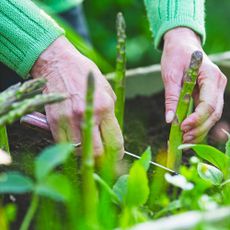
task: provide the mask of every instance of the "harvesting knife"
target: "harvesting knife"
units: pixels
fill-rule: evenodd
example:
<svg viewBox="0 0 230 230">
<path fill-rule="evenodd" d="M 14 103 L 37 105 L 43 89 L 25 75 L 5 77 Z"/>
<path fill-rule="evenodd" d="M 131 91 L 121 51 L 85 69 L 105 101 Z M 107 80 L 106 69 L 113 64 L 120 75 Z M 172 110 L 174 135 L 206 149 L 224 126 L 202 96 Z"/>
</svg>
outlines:
<svg viewBox="0 0 230 230">
<path fill-rule="evenodd" d="M 50 132 L 50 128 L 45 115 L 41 113 L 37 112 L 33 112 L 35 113 L 28 114 L 22 117 L 20 121 L 21 124 L 31 127 L 49 132 Z M 150 161 L 150 164 L 165 170 L 175 175 L 179 175 L 178 174 L 177 172 L 166 167 L 153 161 Z M 139 158 L 141 157 L 133 153 L 129 152 L 125 150 L 124 152 L 125 154 L 137 159 L 141 159 Z M 77 144 L 73 144 L 76 148 L 81 146 L 81 143 L 75 143 Z"/>
</svg>

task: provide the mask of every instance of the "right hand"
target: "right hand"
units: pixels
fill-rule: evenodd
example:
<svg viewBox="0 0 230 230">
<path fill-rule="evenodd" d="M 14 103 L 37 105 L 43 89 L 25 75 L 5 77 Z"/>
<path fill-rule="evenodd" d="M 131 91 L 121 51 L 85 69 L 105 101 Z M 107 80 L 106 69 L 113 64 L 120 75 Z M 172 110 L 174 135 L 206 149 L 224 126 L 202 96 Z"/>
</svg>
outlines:
<svg viewBox="0 0 230 230">
<path fill-rule="evenodd" d="M 48 80 L 44 93 L 50 93 L 52 92 L 63 93 L 68 96 L 65 101 L 58 104 L 50 105 L 46 106 L 46 114 L 53 135 L 56 141 L 60 140 L 59 131 L 61 129 L 65 129 L 63 125 L 59 126 L 60 119 L 65 118 L 68 122 L 68 126 L 71 130 L 62 130 L 62 131 L 71 133 L 71 140 L 75 143 L 80 143 L 82 134 L 81 128 L 85 107 L 85 101 L 87 77 L 90 72 L 94 73 L 95 83 L 94 106 L 94 126 L 93 135 L 95 156 L 101 155 L 105 152 L 105 148 L 112 149 L 120 154 L 120 156 L 123 156 L 124 151 L 122 134 L 117 120 L 114 113 L 114 106 L 116 97 L 110 85 L 94 63 L 77 51 L 63 35 L 55 41 L 42 53 L 33 67 L 31 73 L 31 75 L 35 78 L 42 76 Z"/>
<path fill-rule="evenodd" d="M 220 118 L 222 113 L 224 101 L 223 96 L 227 81 L 225 76 L 216 65 L 212 63 L 208 56 L 204 53 L 199 36 L 190 29 L 182 27 L 178 27 L 168 31 L 164 36 L 164 48 L 161 63 L 162 71 L 162 75 L 165 87 L 166 122 L 171 123 L 175 115 L 177 105 L 180 92 L 186 71 L 188 67 L 193 52 L 199 50 L 203 52 L 203 60 L 200 68 L 196 87 L 194 91 L 195 111 L 183 121 L 181 128 L 183 132 L 183 139 L 184 143 L 197 143 L 202 141 L 212 127 Z"/>
</svg>

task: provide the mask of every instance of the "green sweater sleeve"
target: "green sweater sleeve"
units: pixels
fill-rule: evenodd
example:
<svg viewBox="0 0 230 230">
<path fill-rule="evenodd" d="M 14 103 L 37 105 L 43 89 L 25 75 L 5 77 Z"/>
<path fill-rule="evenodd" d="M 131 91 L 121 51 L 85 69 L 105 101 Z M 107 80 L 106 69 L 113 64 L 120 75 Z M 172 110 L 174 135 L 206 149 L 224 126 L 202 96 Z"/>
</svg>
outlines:
<svg viewBox="0 0 230 230">
<path fill-rule="evenodd" d="M 38 4 L 41 3 L 43 7 L 47 12 L 54 13 L 61 13 L 74 7 L 82 2 L 84 0 L 32 0 L 34 1 L 38 3 Z"/>
<path fill-rule="evenodd" d="M 205 32 L 204 12 L 204 8 L 205 0 L 148 0 L 144 0 L 146 7 L 151 27 L 154 37 L 154 45 L 156 49 L 161 49 L 163 44 L 162 39 L 164 34 L 169 30 L 176 27 L 182 26 L 190 28 L 200 35 L 200 36 L 204 45 L 206 35 Z"/>
<path fill-rule="evenodd" d="M 1 0 L 0 5 L 0 61 L 18 73 L 21 77 L 26 78 L 33 65 L 43 51 L 55 40 L 65 32 L 46 14 L 33 3 L 29 0 Z"/>
</svg>

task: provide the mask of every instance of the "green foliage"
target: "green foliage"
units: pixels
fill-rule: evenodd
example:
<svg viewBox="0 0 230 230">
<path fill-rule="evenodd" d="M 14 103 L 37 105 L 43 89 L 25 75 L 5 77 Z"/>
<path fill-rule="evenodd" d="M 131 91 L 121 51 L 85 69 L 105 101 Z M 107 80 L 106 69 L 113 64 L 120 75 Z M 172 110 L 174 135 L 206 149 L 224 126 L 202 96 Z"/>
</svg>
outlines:
<svg viewBox="0 0 230 230">
<path fill-rule="evenodd" d="M 144 152 L 141 157 L 139 161 L 139 162 L 143 167 L 145 170 L 146 171 L 148 171 L 150 164 L 152 154 L 151 151 L 151 147 L 148 147 Z"/>
<path fill-rule="evenodd" d="M 53 169 L 59 165 L 64 163 L 67 160 L 71 153 L 73 153 L 74 149 L 74 146 L 71 144 L 67 143 L 64 143 L 60 144 L 54 145 L 45 149 L 35 160 L 35 175 L 38 180 L 41 180 L 49 174 Z"/>
<path fill-rule="evenodd" d="M 6 173 L 2 173 L 0 176 L 0 192 L 1 194 L 10 193 L 20 194 L 30 192 L 33 190 L 34 186 L 34 185 L 33 181 L 29 178 L 25 176 L 18 172 L 8 172 Z"/>
<path fill-rule="evenodd" d="M 56 173 L 52 173 L 45 178 L 37 185 L 35 189 L 35 193 L 41 196 L 45 196 L 54 200 L 59 201 L 66 202 L 70 201 L 71 193 L 73 192 L 72 189 L 70 182 L 66 176 L 61 174 Z"/>
<path fill-rule="evenodd" d="M 138 161 L 134 163 L 130 170 L 129 176 L 128 179 L 128 184 L 126 200 L 126 204 L 130 207 L 134 206 L 138 207 L 144 205 L 146 202 L 148 198 L 149 193 L 148 180 L 146 172 L 143 166 L 138 162 Z"/>
<path fill-rule="evenodd" d="M 224 176 L 222 172 L 220 170 L 213 166 L 207 164 L 201 163 L 199 163 L 197 169 L 199 174 L 201 178 L 207 181 L 208 181 L 214 185 L 220 185 L 222 181 Z"/>
<path fill-rule="evenodd" d="M 114 185 L 113 188 L 114 193 L 116 194 L 118 198 L 120 203 L 123 204 L 125 204 L 125 198 L 127 193 L 128 183 L 128 179 L 129 175 L 122 175 L 117 181 Z"/>
<path fill-rule="evenodd" d="M 219 150 L 211 146 L 202 144 L 185 144 L 178 147 L 181 149 L 185 149 L 190 148 L 194 150 L 197 154 L 198 156 L 212 164 L 218 168 L 222 171 L 225 171 L 226 169 L 226 164 L 229 157 Z"/>
</svg>

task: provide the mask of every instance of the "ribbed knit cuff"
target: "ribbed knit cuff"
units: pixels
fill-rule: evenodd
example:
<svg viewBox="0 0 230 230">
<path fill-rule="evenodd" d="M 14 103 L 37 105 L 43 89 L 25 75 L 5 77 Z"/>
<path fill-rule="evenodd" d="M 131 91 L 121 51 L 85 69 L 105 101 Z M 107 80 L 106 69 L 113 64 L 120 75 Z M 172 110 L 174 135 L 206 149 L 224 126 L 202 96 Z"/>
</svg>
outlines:
<svg viewBox="0 0 230 230">
<path fill-rule="evenodd" d="M 201 38 L 203 44 L 205 43 L 206 35 L 205 31 L 204 10 L 204 4 L 205 0 L 186 0 L 188 1 L 180 0 L 145 0 L 145 3 L 150 23 L 154 38 L 154 45 L 158 50 L 162 50 L 163 38 L 164 34 L 168 31 L 176 27 L 186 27 L 190 28 L 198 34 Z"/>
<path fill-rule="evenodd" d="M 18 73 L 21 77 L 26 78 L 29 72 L 36 61 L 42 52 L 54 41 L 65 32 L 46 14 L 41 10 L 33 3 L 29 0 L 0 0 L 0 26 L 1 30 L 0 37 L 0 61 L 2 62 Z"/>
</svg>

